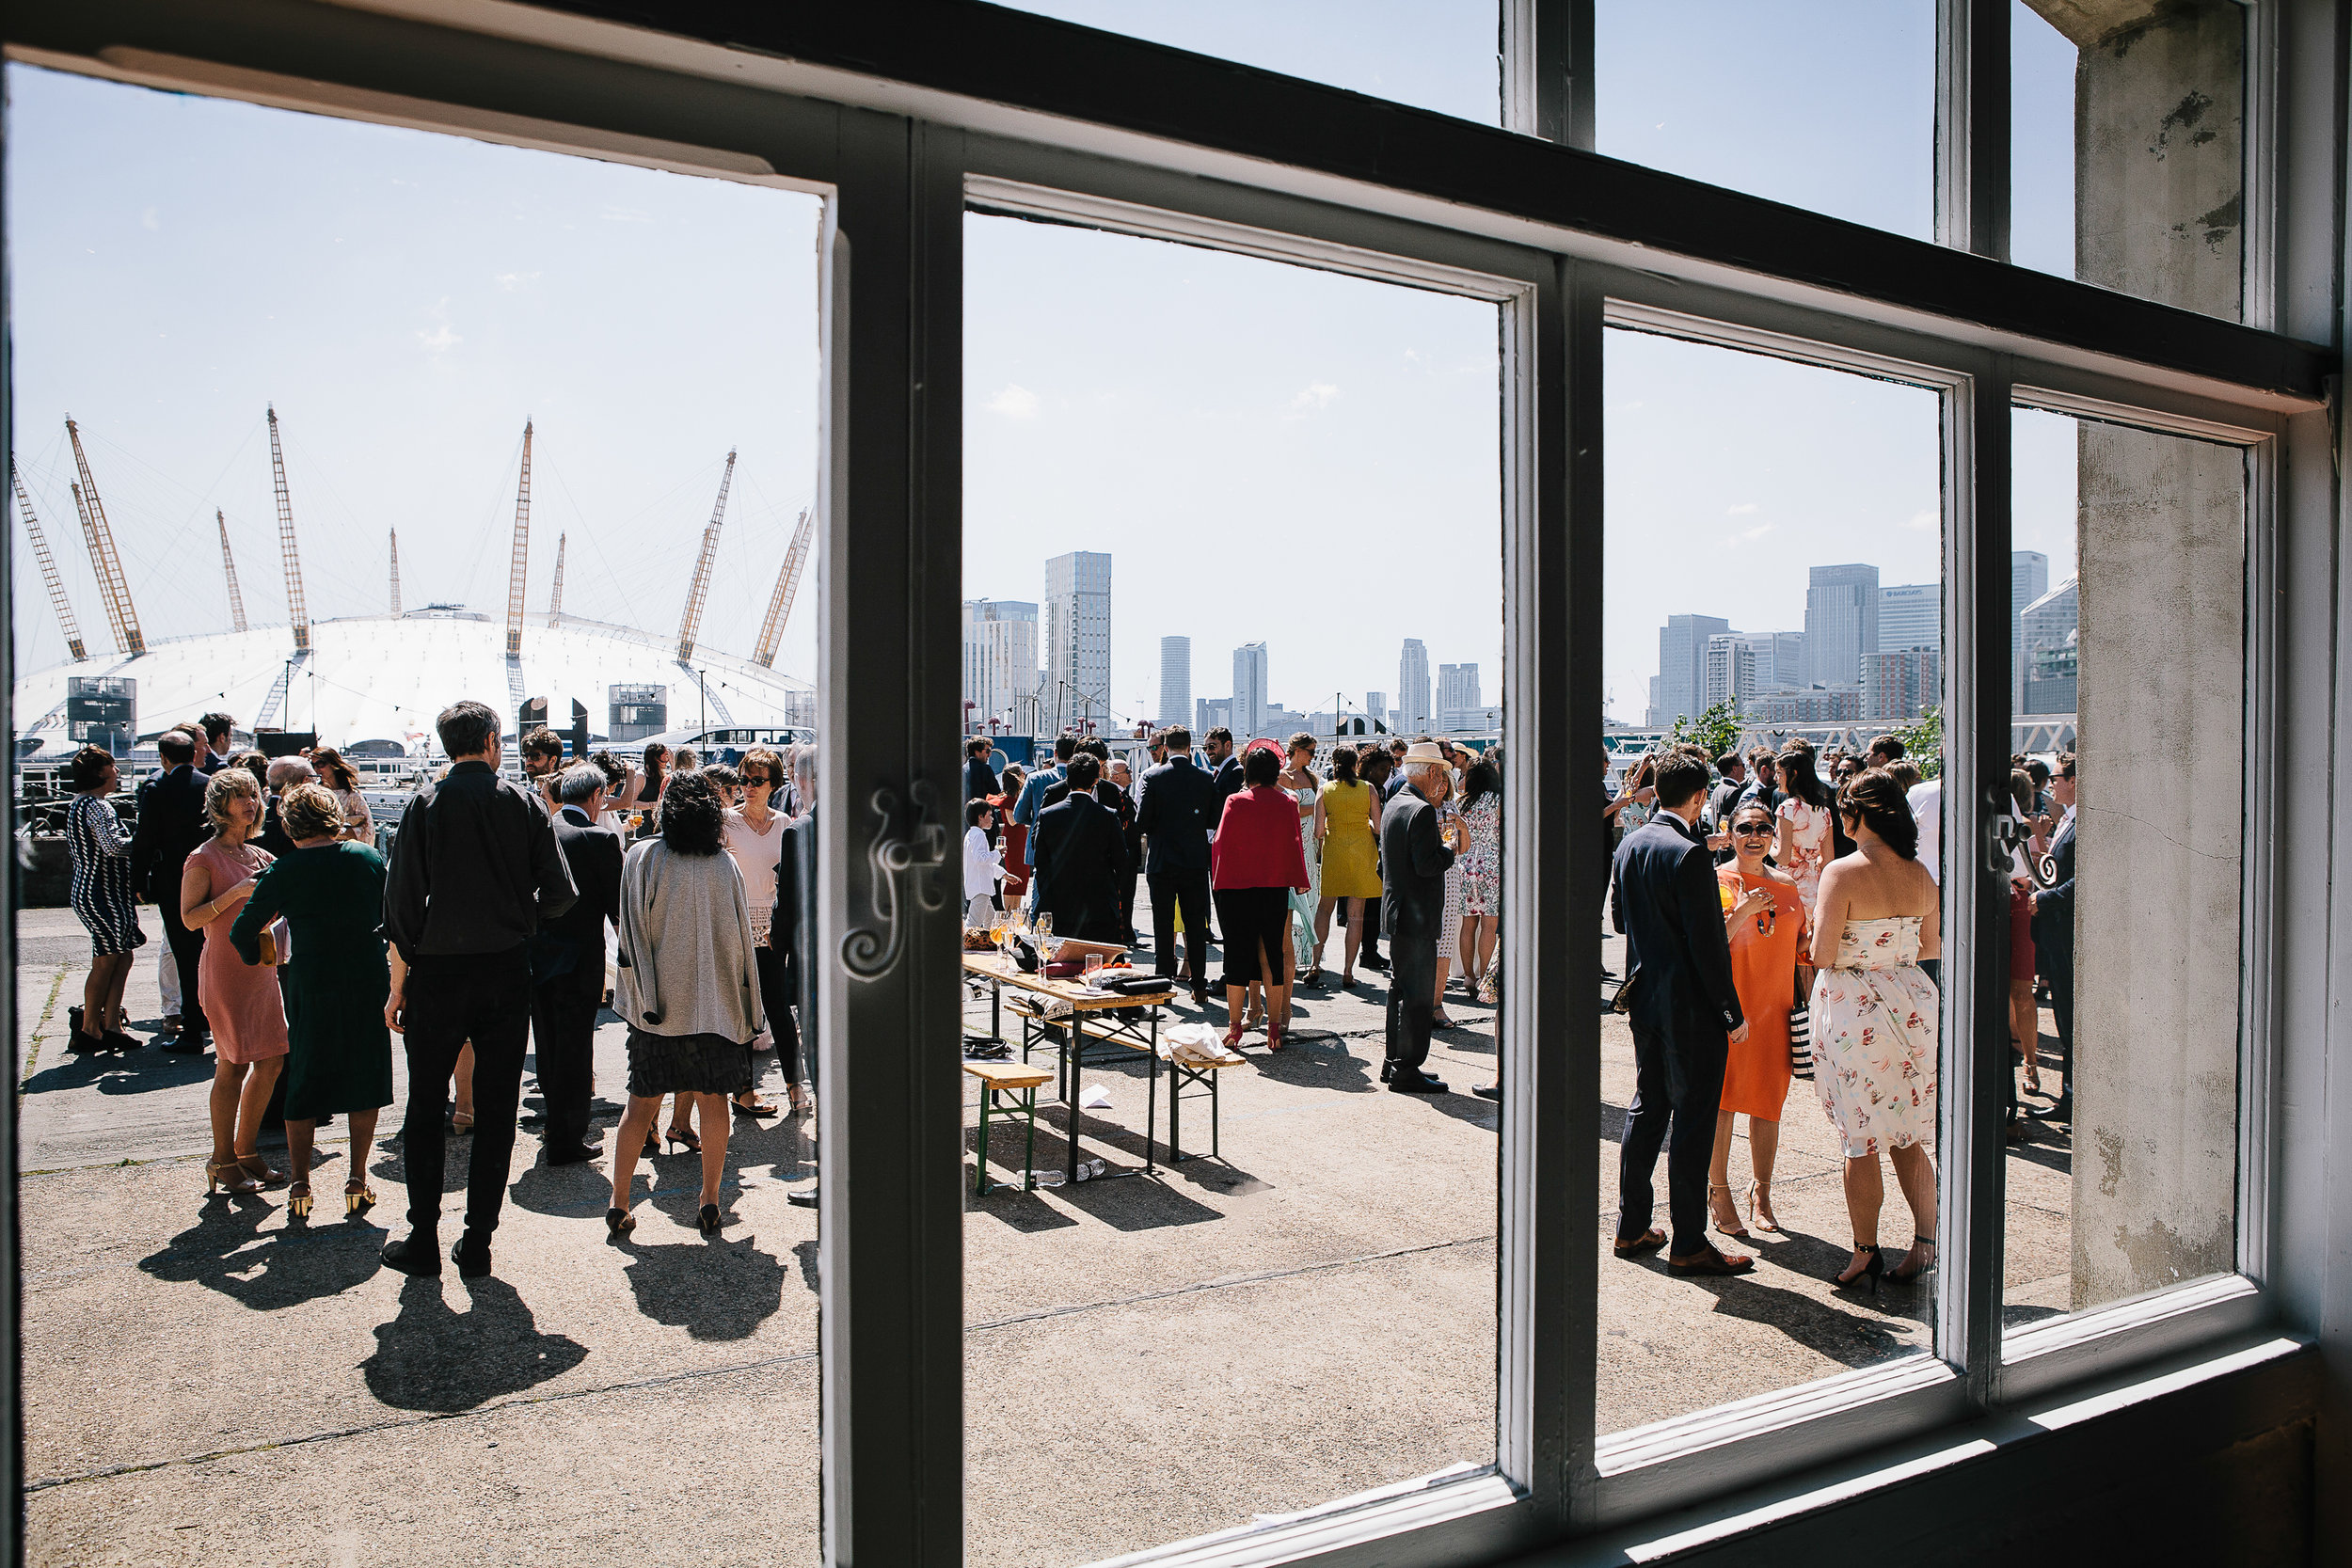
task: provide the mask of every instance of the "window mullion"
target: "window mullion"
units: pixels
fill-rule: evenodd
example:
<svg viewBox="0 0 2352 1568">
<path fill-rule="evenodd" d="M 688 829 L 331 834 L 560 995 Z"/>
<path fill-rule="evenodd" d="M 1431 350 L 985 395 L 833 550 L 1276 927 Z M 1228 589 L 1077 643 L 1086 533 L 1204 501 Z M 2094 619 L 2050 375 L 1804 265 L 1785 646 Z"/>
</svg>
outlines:
<svg viewBox="0 0 2352 1568">
<path fill-rule="evenodd" d="M 1936 157 L 1937 239 L 1941 244 L 2001 261 L 2009 260 L 2011 170 L 2010 0 L 1938 0 Z"/>
</svg>

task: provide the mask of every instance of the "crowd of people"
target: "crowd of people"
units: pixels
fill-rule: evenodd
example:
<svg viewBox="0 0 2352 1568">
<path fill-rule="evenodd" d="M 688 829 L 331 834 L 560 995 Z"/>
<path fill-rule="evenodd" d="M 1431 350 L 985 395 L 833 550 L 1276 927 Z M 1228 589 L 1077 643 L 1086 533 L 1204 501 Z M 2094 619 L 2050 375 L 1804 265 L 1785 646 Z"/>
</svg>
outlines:
<svg viewBox="0 0 2352 1568">
<path fill-rule="evenodd" d="M 527 1053 L 535 1061 L 548 1164 L 579 1164 L 601 1154 L 592 1130 L 594 1031 L 608 1002 L 627 1023 L 628 1101 L 613 1155 L 610 1233 L 628 1233 L 634 1166 L 666 1141 L 701 1158 L 700 1229 L 715 1236 L 726 1220 L 720 1188 L 732 1117 L 779 1115 L 756 1091 L 760 1053 L 773 1049 L 795 1113 L 812 1109 L 816 1059 L 804 1034 L 815 1019 L 815 748 L 751 749 L 736 766 L 698 767 L 691 753 L 651 745 L 639 768 L 602 752 L 564 767 L 563 740 L 543 727 L 521 739 L 522 784 L 502 777 L 499 716 L 482 703 L 458 702 L 437 721 L 448 765 L 407 800 L 386 855 L 353 768 L 331 748 L 276 758 L 231 750 L 232 719 L 220 713 L 163 734 L 129 833 L 112 805 L 120 765 L 95 745 L 72 758 L 67 824 L 74 911 L 91 935 L 94 958 L 81 1005 L 69 1009 L 68 1049 L 78 1053 L 139 1050 L 122 1002 L 147 902 L 164 926 L 162 1050 L 215 1056 L 207 1195 L 286 1186 L 291 1214 L 308 1219 L 317 1129 L 343 1116 L 351 1132 L 345 1214 L 374 1205 L 367 1169 L 380 1114 L 392 1102 L 391 1036 L 400 1035 L 409 1077 L 402 1137 L 408 1229 L 383 1248 L 385 1262 L 410 1275 L 436 1275 L 447 1140 L 470 1134 L 464 1229 L 449 1255 L 464 1276 L 487 1275 L 508 1180 Z M 277 1171 L 256 1147 L 262 1130 L 283 1123 L 290 1171 Z M 654 1126 L 667 1098 L 677 1110 L 660 1137 Z"/>
<path fill-rule="evenodd" d="M 1136 880 L 1148 889 L 1155 972 L 1188 987 L 1195 1006 L 1210 1006 L 1208 943 L 1219 942 L 1229 1048 L 1261 1026 L 1269 1051 L 1282 1049 L 1296 988 L 1327 989 L 1326 954 L 1335 916 L 1345 927 L 1337 987 L 1356 988 L 1359 967 L 1389 976 L 1387 1050 L 1381 1078 L 1395 1093 L 1446 1093 L 1425 1068 L 1432 1030 L 1454 1025 L 1443 1001 L 1456 963 L 1460 989 L 1492 1003 L 1500 978 L 1502 752 L 1426 740 L 1320 741 L 1306 733 L 1237 744 L 1226 727 L 1208 729 L 1196 756 L 1189 728 L 1173 725 L 1149 736 L 1151 765 L 1138 781 L 1102 739 L 1063 736 L 1034 772 L 1009 762 L 999 774 L 989 736 L 966 741 L 963 877 L 968 924 L 981 929 L 999 910 L 1048 915 L 1057 937 L 1123 949 L 1137 946 Z M 1491 1083 L 1473 1091 L 1496 1099 L 1501 1089 Z"/>
</svg>

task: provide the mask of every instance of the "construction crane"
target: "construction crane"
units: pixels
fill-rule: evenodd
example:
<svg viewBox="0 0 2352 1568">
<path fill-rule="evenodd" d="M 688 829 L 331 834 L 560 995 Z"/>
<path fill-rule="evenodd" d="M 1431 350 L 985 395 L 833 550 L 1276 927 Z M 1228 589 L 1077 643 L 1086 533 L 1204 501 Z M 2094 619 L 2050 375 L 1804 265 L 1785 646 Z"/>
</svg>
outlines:
<svg viewBox="0 0 2352 1568">
<path fill-rule="evenodd" d="M 510 584 L 506 627 L 506 655 L 511 659 L 518 657 L 521 650 L 529 519 L 531 459 L 533 425 L 527 420 L 523 441 L 520 477 L 510 567 Z"/>
<path fill-rule="evenodd" d="M 276 500 L 287 589 L 288 608 L 294 634 L 294 647 L 299 653 L 310 650 L 310 625 L 303 593 L 293 514 L 283 461 L 278 426 L 273 406 L 267 408 Z"/>
<path fill-rule="evenodd" d="M 389 531 L 389 569 L 390 614 L 395 618 L 402 616 L 402 610 L 398 560 L 396 529 Z"/>
<path fill-rule="evenodd" d="M 703 544 L 682 618 L 677 654 L 677 662 L 684 664 L 691 661 L 719 539 L 732 472 L 738 455 L 732 449 L 728 454 L 711 519 L 706 530 Z"/>
<path fill-rule="evenodd" d="M 79 479 L 74 493 L 86 537 L 118 647 L 126 655 L 138 656 L 147 651 L 121 565 L 75 422 L 69 416 L 64 422 L 74 454 Z"/>
<path fill-rule="evenodd" d="M 560 533 L 558 555 L 556 560 L 548 622 L 549 628 L 559 624 L 564 582 L 567 533 Z"/>
<path fill-rule="evenodd" d="M 234 632 L 243 633 L 248 629 L 248 626 L 223 513 L 216 507 L 216 521 Z"/>
<path fill-rule="evenodd" d="M 767 611 L 755 654 L 755 661 L 764 667 L 771 667 L 796 593 L 808 551 L 813 527 L 809 509 L 803 510 Z"/>
<path fill-rule="evenodd" d="M 66 596 L 60 575 L 47 546 L 44 536 L 11 452 L 11 477 L 24 519 L 55 610 L 73 661 L 80 662 L 87 657 L 75 617 Z"/>
</svg>

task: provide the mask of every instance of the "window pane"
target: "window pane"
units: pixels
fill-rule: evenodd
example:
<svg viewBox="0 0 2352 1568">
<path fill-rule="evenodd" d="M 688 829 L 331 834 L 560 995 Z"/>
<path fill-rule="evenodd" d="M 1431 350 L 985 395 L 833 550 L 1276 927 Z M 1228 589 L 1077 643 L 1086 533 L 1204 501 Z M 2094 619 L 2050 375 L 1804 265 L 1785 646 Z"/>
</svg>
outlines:
<svg viewBox="0 0 2352 1568">
<path fill-rule="evenodd" d="M 1357 950 L 1376 916 L 1330 902 L 1376 895 L 1371 787 L 1337 777 L 1336 745 L 1387 748 L 1393 733 L 1450 733 L 1482 750 L 1501 736 L 1499 369 L 1494 306 L 1152 241 L 977 215 L 966 220 L 965 634 L 972 723 L 1045 795 L 1037 770 L 1061 730 L 1096 736 L 1142 790 L 1147 877 L 1108 877 L 1134 910 L 1083 917 L 1073 872 L 1045 878 L 1059 805 L 1022 811 L 993 847 L 1056 918 L 1055 937 L 1105 935 L 1147 974 L 1185 965 L 1215 987 L 1205 1008 L 1180 983 L 1159 1035 L 1211 1051 L 1226 1037 L 1248 921 L 1282 926 L 1285 905 L 1233 836 L 1214 919 L 1199 904 L 1206 846 L 1185 818 L 1209 787 L 1192 762 L 1152 776 L 1151 729 L 1184 723 L 1195 749 L 1310 733 L 1315 789 L 1327 831 L 1290 927 L 1326 939 L 1246 948 L 1282 977 L 1320 966 L 1321 981 L 1295 987 L 1282 1049 L 1250 1025 L 1233 1060 L 1182 1085 L 1182 1163 L 1169 1164 L 1171 1066 L 1089 1032 L 1071 1110 L 1055 1081 L 1065 1022 L 1025 1019 L 1023 986 L 980 975 L 963 1014 L 968 1040 L 1002 1034 L 1010 1064 L 1041 1068 L 1032 1191 L 1027 1123 L 995 1112 L 978 1137 L 979 1059 L 966 1064 L 968 1169 L 966 1261 L 969 1551 L 976 1565 L 1089 1562 L 1495 1456 L 1496 1107 L 1469 1091 L 1495 1078 L 1495 1006 L 1455 985 L 1426 1064 L 1448 1092 L 1388 1093 L 1381 1079 L 1390 976 Z M 1303 817 L 1284 792 L 1254 800 L 1276 840 Z M 1421 958 L 1461 975 L 1460 914 Z M 1496 900 L 1457 878 L 1430 916 Z M 993 882 L 983 833 L 973 894 Z M 1101 1174 L 1072 1181 L 1072 1159 L 1101 1163 Z M 1470 818 L 1491 834 L 1491 797 Z"/>
<path fill-rule="evenodd" d="M 2184 0 L 2151 8 L 2087 7 L 2071 0 L 2016 0 L 2012 17 L 2012 259 L 2019 263 L 2178 307 L 2233 319 L 2242 313 L 2246 5 L 2239 0 Z"/>
<path fill-rule="evenodd" d="M 1931 391 L 1626 330 L 1607 335 L 1608 536 L 1605 623 L 1614 909 L 1600 911 L 1603 998 L 1634 972 L 1633 1011 L 1604 1014 L 1599 1430 L 1608 1433 L 1932 1349 L 1932 1298 L 1926 1283 L 1833 1282 L 1856 1260 L 1850 1242 L 1881 1243 L 1886 1270 L 1902 1264 L 1915 1234 L 1934 1235 L 1935 1109 L 1941 1065 L 1932 830 L 1920 863 L 1874 849 L 1869 894 L 1855 893 L 1838 967 L 1804 971 L 1829 862 L 1838 881 L 1857 874 L 1825 787 L 1884 734 L 1904 743 L 1903 821 L 1940 800 L 1943 684 L 1940 399 Z M 1711 759 L 1738 750 L 1740 762 L 1708 774 L 1699 801 L 1706 908 L 1681 924 L 1682 895 L 1658 867 L 1684 846 L 1641 760 L 1686 738 Z M 1707 1247 L 1755 1259 L 1755 1271 L 1731 1277 L 1677 1276 L 1669 1259 L 1705 1261 Z M 1748 1037 L 1727 1046 L 1717 994 L 1692 974 L 1730 976 Z M 1656 1226 L 1663 1246 L 1628 1259 L 1614 1252 Z M 1719 898 L 1772 898 L 1733 922 Z M 1811 1044 L 1791 1041 L 1796 1007 Z"/>
<path fill-rule="evenodd" d="M 1611 156 L 1915 237 L 1932 238 L 1934 226 L 1935 8 L 1931 0 L 1807 0 L 1803 4 L 1756 5 L 1744 0 L 1596 0 L 1597 147 Z"/>
<path fill-rule="evenodd" d="M 818 1171 L 807 1117 L 737 1118 L 726 1147 L 719 1239 L 697 1234 L 698 1161 L 676 1145 L 635 1162 L 633 1234 L 611 1245 L 605 1222 L 630 1071 L 628 1027 L 597 1000 L 612 972 L 596 920 L 548 933 L 537 957 L 569 962 L 534 993 L 519 961 L 493 973 L 547 1009 L 527 1054 L 517 1021 L 496 1060 L 483 1038 L 444 1123 L 450 1070 L 411 1072 L 430 976 L 410 980 L 405 1037 L 367 1027 L 388 986 L 364 856 L 276 840 L 266 883 L 339 863 L 357 887 L 294 882 L 285 985 L 233 959 L 227 914 L 173 951 L 154 905 L 116 984 L 136 1050 L 75 1049 L 94 940 L 68 898 L 75 858 L 59 764 L 90 740 L 119 749 L 125 819 L 174 724 L 226 712 L 229 749 L 339 748 L 389 855 L 416 784 L 443 768 L 434 718 L 467 697 L 493 707 L 510 736 L 532 698 L 567 733 L 578 703 L 591 748 L 635 760 L 650 735 L 699 724 L 698 675 L 678 666 L 678 620 L 729 457 L 733 483 L 694 656 L 716 726 L 795 724 L 815 672 L 814 591 L 802 593 L 772 669 L 748 657 L 816 471 L 815 198 L 108 83 L 9 65 L 8 155 L 16 467 L 87 657 L 70 651 L 20 511 L 14 534 L 17 739 L 30 857 L 16 917 L 24 1294 L 25 1469 L 55 1483 L 26 1497 L 30 1560 L 116 1560 L 199 1551 L 220 1560 L 598 1560 L 620 1517 L 644 1544 L 707 1536 L 708 1492 L 644 1482 L 668 1467 L 756 1479 L 762 1532 L 779 1563 L 818 1559 L 817 1214 L 787 1203 Z M 205 1198 L 207 1155 L 231 1146 L 208 1090 L 241 1051 L 249 1085 L 282 1067 L 287 1117 L 319 1116 L 307 1220 L 285 1184 Z M 501 1207 L 488 1277 L 405 1278 L 380 1260 L 428 1164 L 440 1186 L 439 1246 L 457 1241 L 473 1163 Z M 147 653 L 126 657 L 103 608 L 73 499 L 93 480 Z M 297 657 L 280 541 L 281 502 L 294 531 L 310 647 Z M 294 1151 L 254 1100 L 236 1139 L 291 1175 Z M 506 655 L 506 591 L 519 559 L 525 594 L 518 657 Z M 531 532 L 514 543 L 529 420 Z M 749 1057 L 768 1098 L 784 1097 L 773 1053 Z M 437 870 L 436 908 L 467 895 Z M 272 399 L 286 488 L 273 476 Z M 99 1355 L 139 1373 L 92 1376 Z M 355 1177 L 373 1198 L 345 1214 Z"/>
<path fill-rule="evenodd" d="M 2020 865 L 2033 898 L 2012 942 L 2013 1037 L 2036 1043 L 2025 1087 L 2026 1140 L 2010 1157 L 2005 1321 L 2012 1327 L 2234 1268 L 2244 807 L 2245 459 L 2239 449 L 2023 410 L 2015 416 L 2015 535 L 2042 591 L 2018 610 L 2018 749 L 2057 775 L 2030 774 L 2038 837 Z"/>
<path fill-rule="evenodd" d="M 1188 0 L 1172 6 L 1131 0 L 1013 0 L 1016 8 L 1275 71 L 1486 124 L 1501 121 L 1500 15 L 1496 0 Z"/>
</svg>

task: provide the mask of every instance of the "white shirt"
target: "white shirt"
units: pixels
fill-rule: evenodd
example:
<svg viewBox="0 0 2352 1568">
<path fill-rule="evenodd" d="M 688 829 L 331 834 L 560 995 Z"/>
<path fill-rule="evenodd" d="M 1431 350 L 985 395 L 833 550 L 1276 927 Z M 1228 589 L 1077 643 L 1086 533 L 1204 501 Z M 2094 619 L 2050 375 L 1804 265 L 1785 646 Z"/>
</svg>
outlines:
<svg viewBox="0 0 2352 1568">
<path fill-rule="evenodd" d="M 1919 835 L 1917 859 L 1940 886 L 1940 825 L 1941 778 L 1925 781 L 1909 791 L 1906 800 L 1918 826 Z"/>
<path fill-rule="evenodd" d="M 963 847 L 963 877 L 966 900 L 992 896 L 1002 875 L 1000 850 L 989 844 L 985 830 L 976 825 L 968 829 Z"/>
</svg>

